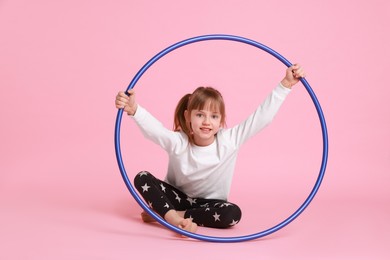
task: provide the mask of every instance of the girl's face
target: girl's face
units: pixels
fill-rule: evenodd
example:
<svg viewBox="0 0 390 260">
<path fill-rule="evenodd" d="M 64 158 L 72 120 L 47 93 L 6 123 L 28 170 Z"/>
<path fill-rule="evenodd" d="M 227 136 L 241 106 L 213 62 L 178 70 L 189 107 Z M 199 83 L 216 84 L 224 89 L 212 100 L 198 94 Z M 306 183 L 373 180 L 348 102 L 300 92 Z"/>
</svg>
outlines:
<svg viewBox="0 0 390 260">
<path fill-rule="evenodd" d="M 186 117 L 190 122 L 191 129 L 193 133 L 194 143 L 199 146 L 205 146 L 209 145 L 213 143 L 215 138 L 215 134 L 217 133 L 221 126 L 221 115 L 219 111 L 215 109 L 210 109 L 210 106 L 207 106 L 206 108 L 198 110 L 196 109 L 191 111 L 189 116 L 186 110 Z"/>
</svg>

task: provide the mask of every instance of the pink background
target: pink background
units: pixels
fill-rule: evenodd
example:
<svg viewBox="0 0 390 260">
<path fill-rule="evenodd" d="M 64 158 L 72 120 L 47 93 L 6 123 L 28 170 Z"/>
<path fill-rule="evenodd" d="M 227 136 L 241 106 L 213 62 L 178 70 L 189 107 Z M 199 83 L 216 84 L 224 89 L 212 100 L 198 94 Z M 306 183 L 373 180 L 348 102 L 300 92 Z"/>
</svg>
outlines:
<svg viewBox="0 0 390 260">
<path fill-rule="evenodd" d="M 262 257 L 268 259 L 389 259 L 390 213 L 390 141 L 389 90 L 388 81 L 390 5 L 388 0 L 358 1 L 335 0 L 321 1 L 99 1 L 1 0 L 0 5 L 0 139 L 0 259 L 128 259 L 136 256 L 148 259 L 169 255 L 176 259 L 197 259 L 202 256 L 210 259 Z M 219 244 L 180 239 L 160 225 L 144 225 L 139 220 L 140 208 L 129 194 L 122 180 L 116 163 L 113 140 L 116 112 L 114 98 L 117 92 L 125 89 L 136 72 L 157 52 L 176 42 L 190 37 L 213 33 L 234 34 L 256 40 L 274 49 L 291 61 L 303 64 L 308 74 L 307 79 L 312 86 L 323 108 L 328 125 L 330 150 L 327 171 L 319 192 L 307 209 L 289 226 L 267 237 L 246 243 Z M 199 229 L 199 233 L 217 236 L 239 236 L 258 232 L 276 225 L 294 212 L 308 195 L 318 174 L 322 150 L 320 125 L 314 107 L 303 86 L 299 83 L 289 97 L 272 125 L 243 147 L 238 163 L 230 199 L 242 207 L 244 215 L 241 224 L 230 230 Z M 220 89 L 226 98 L 229 127 L 246 117 L 283 76 L 285 67 L 273 57 L 253 47 L 233 42 L 213 41 L 186 46 L 166 56 L 147 71 L 136 87 L 138 101 L 171 128 L 173 108 L 180 97 L 199 85 L 212 85 Z M 143 139 L 127 116 L 122 122 L 122 146 L 126 169 L 130 176 L 145 169 L 163 177 L 166 165 L 166 156 L 161 150 Z"/>
</svg>

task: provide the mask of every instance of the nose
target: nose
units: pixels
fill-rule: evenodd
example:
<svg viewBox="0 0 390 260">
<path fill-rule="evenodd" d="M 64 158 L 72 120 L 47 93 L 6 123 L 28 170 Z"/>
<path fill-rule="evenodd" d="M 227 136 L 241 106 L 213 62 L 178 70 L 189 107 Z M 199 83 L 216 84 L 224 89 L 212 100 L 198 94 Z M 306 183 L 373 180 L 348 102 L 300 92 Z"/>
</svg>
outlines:
<svg viewBox="0 0 390 260">
<path fill-rule="evenodd" d="M 205 116 L 203 121 L 202 124 L 207 125 L 210 123 L 210 118 L 207 116 Z"/>
</svg>

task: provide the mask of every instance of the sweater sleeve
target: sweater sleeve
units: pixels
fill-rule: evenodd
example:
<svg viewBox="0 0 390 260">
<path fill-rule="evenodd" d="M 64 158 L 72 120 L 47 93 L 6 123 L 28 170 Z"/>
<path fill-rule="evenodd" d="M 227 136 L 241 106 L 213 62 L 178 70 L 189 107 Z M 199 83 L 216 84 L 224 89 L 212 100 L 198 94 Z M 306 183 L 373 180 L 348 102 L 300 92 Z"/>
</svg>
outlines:
<svg viewBox="0 0 390 260">
<path fill-rule="evenodd" d="M 285 87 L 279 83 L 273 90 L 250 116 L 245 120 L 241 123 L 237 125 L 232 128 L 225 130 L 224 135 L 231 140 L 236 148 L 240 147 L 244 142 L 267 126 L 273 119 L 277 113 L 282 104 L 291 90 Z"/>
<path fill-rule="evenodd" d="M 178 144 L 182 143 L 182 138 L 180 133 L 170 130 L 163 126 L 163 124 L 152 115 L 144 108 L 142 106 L 138 105 L 136 113 L 132 117 L 138 126 L 145 137 L 150 140 L 157 144 L 167 151 L 172 151 L 176 148 Z"/>
</svg>

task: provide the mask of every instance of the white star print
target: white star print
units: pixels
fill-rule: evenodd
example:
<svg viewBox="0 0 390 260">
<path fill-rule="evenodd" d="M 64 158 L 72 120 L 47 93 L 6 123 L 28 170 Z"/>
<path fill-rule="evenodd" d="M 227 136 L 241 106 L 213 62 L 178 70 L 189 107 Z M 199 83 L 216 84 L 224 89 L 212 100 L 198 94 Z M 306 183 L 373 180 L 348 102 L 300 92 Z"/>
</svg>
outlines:
<svg viewBox="0 0 390 260">
<path fill-rule="evenodd" d="M 160 186 L 163 192 L 165 193 L 166 189 L 166 188 L 161 182 Z"/>
<path fill-rule="evenodd" d="M 192 204 L 196 204 L 196 199 L 193 199 L 188 197 L 187 200 L 190 204 L 192 207 Z"/>
<path fill-rule="evenodd" d="M 152 202 L 148 202 L 149 207 L 152 208 L 154 208 L 152 206 Z"/>
<path fill-rule="evenodd" d="M 139 173 L 139 176 L 147 175 L 148 173 L 149 172 L 143 171 Z"/>
<path fill-rule="evenodd" d="M 169 207 L 168 203 L 165 203 L 164 207 L 169 208 Z"/>
<path fill-rule="evenodd" d="M 233 226 L 235 225 L 239 222 L 234 220 L 234 218 L 231 223 L 228 225 Z"/>
<path fill-rule="evenodd" d="M 206 208 L 205 211 L 210 211 L 210 208 Z"/>
<path fill-rule="evenodd" d="M 218 215 L 216 211 L 215 214 L 213 216 L 215 220 L 215 222 L 218 221 L 220 221 L 219 217 L 220 217 L 219 213 Z"/>
<path fill-rule="evenodd" d="M 146 182 L 144 186 L 141 186 L 143 190 L 144 193 L 146 191 L 147 192 L 150 187 L 151 186 L 146 185 L 148 184 Z"/>
<path fill-rule="evenodd" d="M 175 191 L 172 191 L 175 195 L 176 196 L 175 199 L 178 200 L 179 204 L 181 201 L 181 199 Z"/>
<path fill-rule="evenodd" d="M 220 208 L 227 206 L 226 207 L 233 205 L 230 203 L 224 203 L 220 205 Z"/>
</svg>

